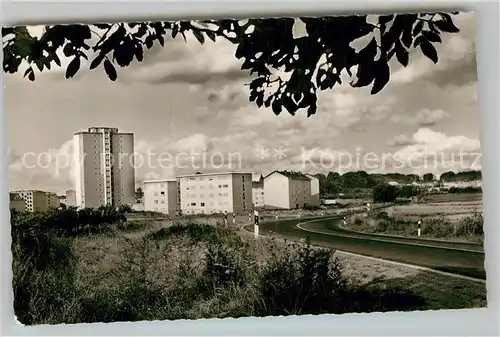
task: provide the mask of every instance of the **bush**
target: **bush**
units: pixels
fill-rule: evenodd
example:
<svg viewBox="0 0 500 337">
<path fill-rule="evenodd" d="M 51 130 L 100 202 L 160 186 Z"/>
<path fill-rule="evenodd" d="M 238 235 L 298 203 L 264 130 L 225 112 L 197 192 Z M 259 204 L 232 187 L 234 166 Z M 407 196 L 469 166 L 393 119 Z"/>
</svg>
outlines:
<svg viewBox="0 0 500 337">
<path fill-rule="evenodd" d="M 316 205 L 311 205 L 307 204 L 302 208 L 305 210 L 309 210 L 314 211 L 312 210 L 317 210 L 321 209 L 320 207 Z"/>
<path fill-rule="evenodd" d="M 385 184 L 381 184 L 373 188 L 373 201 L 376 203 L 393 202 L 396 200 L 397 194 L 398 192 L 396 187 L 391 185 Z"/>
</svg>

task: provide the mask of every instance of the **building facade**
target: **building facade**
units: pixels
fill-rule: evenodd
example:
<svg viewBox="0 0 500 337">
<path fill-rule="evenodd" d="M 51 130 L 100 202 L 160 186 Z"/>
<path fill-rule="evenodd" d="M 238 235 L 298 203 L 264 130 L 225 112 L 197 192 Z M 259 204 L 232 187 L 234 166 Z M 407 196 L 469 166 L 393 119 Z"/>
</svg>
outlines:
<svg viewBox="0 0 500 337">
<path fill-rule="evenodd" d="M 58 195 L 54 193 L 50 192 L 46 192 L 47 202 L 47 208 L 59 208 L 60 206 L 60 199 Z"/>
<path fill-rule="evenodd" d="M 255 208 L 260 208 L 264 207 L 265 203 L 264 196 L 264 183 L 263 179 L 258 181 L 253 181 L 252 184 L 252 194 L 253 204 Z"/>
<path fill-rule="evenodd" d="M 228 172 L 223 173 L 203 174 L 186 175 L 178 177 L 178 185 L 180 208 L 183 214 L 205 214 L 222 213 L 226 212 L 240 215 L 247 214 L 252 211 L 253 202 L 252 199 L 252 173 Z"/>
<path fill-rule="evenodd" d="M 319 179 L 314 175 L 310 174 L 306 174 L 306 176 L 310 179 L 311 189 L 311 199 L 309 203 L 309 204 L 313 206 L 319 206 L 320 204 L 320 186 Z"/>
<path fill-rule="evenodd" d="M 307 176 L 300 172 L 278 171 L 273 171 L 264 178 L 264 193 L 265 207 L 269 209 L 292 209 L 301 208 L 311 203 L 311 181 Z"/>
<path fill-rule="evenodd" d="M 67 190 L 66 192 L 66 196 L 65 203 L 67 207 L 72 207 L 76 206 L 76 190 Z"/>
<path fill-rule="evenodd" d="M 97 208 L 102 205 L 110 205 L 117 206 L 135 204 L 135 178 L 134 155 L 134 138 L 132 133 L 119 133 L 117 128 L 93 127 L 87 130 L 89 131 L 74 133 L 75 151 L 76 183 L 75 202 L 76 206 L 81 207 Z"/>
<path fill-rule="evenodd" d="M 155 180 L 145 181 L 143 190 L 144 192 L 144 210 L 175 215 L 179 211 L 178 202 L 177 179 L 169 179 L 167 180 Z"/>
<path fill-rule="evenodd" d="M 9 193 L 10 198 L 9 207 L 10 210 L 14 209 L 20 212 L 25 212 L 26 210 L 25 200 L 17 193 Z"/>
<path fill-rule="evenodd" d="M 60 206 L 58 197 L 55 193 L 42 191 L 38 190 L 21 190 L 11 192 L 17 194 L 24 200 L 25 206 L 25 210 L 28 212 L 32 212 L 45 211 L 51 208 L 57 208 Z"/>
</svg>

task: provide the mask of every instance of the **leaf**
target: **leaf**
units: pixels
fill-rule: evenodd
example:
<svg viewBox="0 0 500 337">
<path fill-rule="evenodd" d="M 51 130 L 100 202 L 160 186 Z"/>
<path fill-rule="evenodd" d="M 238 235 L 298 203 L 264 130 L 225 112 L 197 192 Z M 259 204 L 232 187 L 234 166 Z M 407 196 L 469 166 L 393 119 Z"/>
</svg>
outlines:
<svg viewBox="0 0 500 337">
<path fill-rule="evenodd" d="M 161 35 L 157 37 L 157 39 L 162 47 L 164 47 L 164 40 L 163 35 L 162 37 Z"/>
<path fill-rule="evenodd" d="M 55 52 L 53 55 L 53 59 L 58 66 L 61 67 L 61 62 L 57 54 Z"/>
<path fill-rule="evenodd" d="M 35 76 L 33 71 L 32 70 L 28 76 L 28 78 L 30 81 L 34 81 L 35 80 Z"/>
<path fill-rule="evenodd" d="M 115 81 L 117 78 L 117 73 L 113 65 L 109 60 L 110 59 L 105 59 L 104 62 L 104 67 L 105 71 L 108 76 L 110 80 Z"/>
<path fill-rule="evenodd" d="M 431 42 L 437 42 L 441 43 L 442 41 L 438 33 L 436 33 L 432 31 L 423 31 L 422 34 L 425 38 Z"/>
<path fill-rule="evenodd" d="M 23 76 L 24 77 L 26 77 L 29 73 L 33 72 L 32 68 L 30 66 L 25 72 Z"/>
<path fill-rule="evenodd" d="M 208 30 L 209 31 L 205 31 L 205 32 L 210 39 L 214 42 L 216 42 L 216 37 L 215 32 Z"/>
<path fill-rule="evenodd" d="M 363 87 L 368 85 L 372 83 L 374 79 L 373 68 L 373 64 L 371 63 L 360 63 L 358 66 L 357 72 L 356 77 L 357 75 L 357 80 L 354 84 L 350 83 L 354 87 Z"/>
<path fill-rule="evenodd" d="M 73 45 L 72 43 L 67 43 L 63 49 L 63 51 L 64 55 L 68 57 L 73 55 L 74 54 L 74 50 Z"/>
<path fill-rule="evenodd" d="M 409 52 L 401 46 L 400 46 L 396 48 L 396 56 L 401 65 L 402 65 L 405 67 L 409 66 L 408 65 L 409 59 Z"/>
<path fill-rule="evenodd" d="M 142 46 L 138 45 L 137 47 L 136 45 L 135 54 L 136 58 L 140 63 L 143 59 L 143 51 Z"/>
<path fill-rule="evenodd" d="M 407 48 L 410 48 L 413 40 L 413 37 L 411 32 L 411 28 L 406 28 L 403 32 L 402 36 L 401 41 Z"/>
<path fill-rule="evenodd" d="M 389 81 L 390 77 L 390 69 L 388 63 L 381 61 L 383 62 L 378 62 L 376 68 L 376 73 L 373 86 L 371 92 L 372 95 L 374 95 L 381 91 Z"/>
<path fill-rule="evenodd" d="M 422 53 L 436 64 L 438 61 L 438 57 L 437 52 L 433 45 L 427 40 L 422 40 L 422 43 L 421 41 L 420 46 Z"/>
<path fill-rule="evenodd" d="M 461 31 L 455 26 L 450 16 L 445 14 L 442 14 L 443 19 L 441 20 L 433 21 L 437 28 L 438 28 L 442 31 L 450 33 L 457 33 Z"/>
<path fill-rule="evenodd" d="M 396 56 L 399 62 L 403 67 L 407 67 L 408 65 L 409 57 L 410 53 L 405 49 L 401 46 L 400 46 L 396 48 Z"/>
<path fill-rule="evenodd" d="M 422 31 L 423 27 L 423 21 L 419 20 L 413 29 L 413 34 L 414 38 L 416 36 Z"/>
<path fill-rule="evenodd" d="M 272 104 L 272 109 L 275 115 L 279 115 L 282 111 L 282 106 L 280 100 L 276 99 L 275 99 Z"/>
<path fill-rule="evenodd" d="M 316 114 L 317 108 L 317 107 L 316 103 L 312 103 L 307 110 L 307 117 L 309 117 L 315 114 Z"/>
<path fill-rule="evenodd" d="M 205 40 L 203 33 L 198 30 L 194 29 L 193 28 L 192 32 L 195 37 L 200 43 L 200 44 L 204 44 Z"/>
<path fill-rule="evenodd" d="M 67 68 L 66 73 L 65 75 L 66 79 L 72 78 L 80 68 L 80 58 L 77 56 L 75 56 L 69 64 Z"/>
<path fill-rule="evenodd" d="M 94 69 L 98 67 L 102 61 L 104 57 L 102 54 L 101 54 L 96 57 L 95 57 L 91 63 L 89 68 L 90 70 Z"/>
</svg>

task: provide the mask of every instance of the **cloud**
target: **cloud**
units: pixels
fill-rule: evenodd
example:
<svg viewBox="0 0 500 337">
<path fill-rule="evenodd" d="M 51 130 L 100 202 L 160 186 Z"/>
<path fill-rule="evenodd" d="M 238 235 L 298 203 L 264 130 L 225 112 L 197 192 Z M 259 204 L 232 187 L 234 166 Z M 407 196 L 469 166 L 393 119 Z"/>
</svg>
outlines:
<svg viewBox="0 0 500 337">
<path fill-rule="evenodd" d="M 389 121 L 394 124 L 408 126 L 432 126 L 444 119 L 450 117 L 450 114 L 440 109 L 433 110 L 425 109 L 420 109 L 415 115 L 393 114 L 389 117 Z"/>
<path fill-rule="evenodd" d="M 410 50 L 410 61 L 408 67 L 402 67 L 394 57 L 391 61 L 391 84 L 397 84 L 410 83 L 418 80 L 434 82 L 441 86 L 466 84 L 476 79 L 476 75 L 475 48 L 474 44 L 475 34 L 475 18 L 473 12 L 463 12 L 456 16 L 453 16 L 453 20 L 460 30 L 459 34 L 450 34 L 446 33 L 442 34 L 442 43 L 434 44 L 439 58 L 438 63 L 435 64 L 425 56 L 421 52 L 420 48 L 415 48 Z"/>
<path fill-rule="evenodd" d="M 63 193 L 66 189 L 74 189 L 75 173 L 73 162 L 74 146 L 73 140 L 68 140 L 58 148 L 48 150 L 44 152 L 35 153 L 33 152 L 20 153 L 12 148 L 8 148 L 8 177 L 10 189 L 35 189 L 50 190 L 59 193 Z"/>
<path fill-rule="evenodd" d="M 402 134 L 394 137 L 387 141 L 387 144 L 390 146 L 405 146 L 414 144 L 414 141 L 410 138 L 407 136 Z"/>
</svg>

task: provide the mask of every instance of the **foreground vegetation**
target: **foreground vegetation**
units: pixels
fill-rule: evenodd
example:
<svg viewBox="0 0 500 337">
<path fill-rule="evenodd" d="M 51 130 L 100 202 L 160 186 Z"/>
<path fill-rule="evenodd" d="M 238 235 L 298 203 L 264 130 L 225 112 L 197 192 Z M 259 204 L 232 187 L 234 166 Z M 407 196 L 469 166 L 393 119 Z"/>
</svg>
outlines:
<svg viewBox="0 0 500 337">
<path fill-rule="evenodd" d="M 441 304 L 430 301 L 421 290 L 408 290 L 402 283 L 386 284 L 379 281 L 359 283 L 350 278 L 332 250 L 312 248 L 309 244 L 294 244 L 273 240 L 255 240 L 234 230 L 196 223 L 175 224 L 142 232 L 140 226 L 124 223 L 120 216 L 116 222 L 91 233 L 83 231 L 78 235 L 64 235 L 47 225 L 54 217 L 53 213 L 33 215 L 13 214 L 12 234 L 14 306 L 17 318 L 24 324 L 44 324 L 204 318 L 307 314 L 418 310 L 439 308 Z M 44 218 L 43 226 L 27 228 L 18 225 L 26 218 Z M 461 307 L 471 307 L 471 302 L 466 297 L 459 303 L 452 303 Z"/>
<path fill-rule="evenodd" d="M 433 217 L 426 217 L 421 226 L 421 236 L 432 238 L 444 238 L 453 239 L 476 242 L 484 242 L 483 219 L 483 215 L 479 211 L 472 214 L 456 219 L 452 219 L 444 215 Z M 401 235 L 408 236 L 416 236 L 418 226 L 416 220 L 410 218 L 390 216 L 385 212 L 377 212 L 367 220 L 359 215 L 352 218 L 349 224 L 350 229 L 373 233 L 380 233 Z"/>
</svg>

